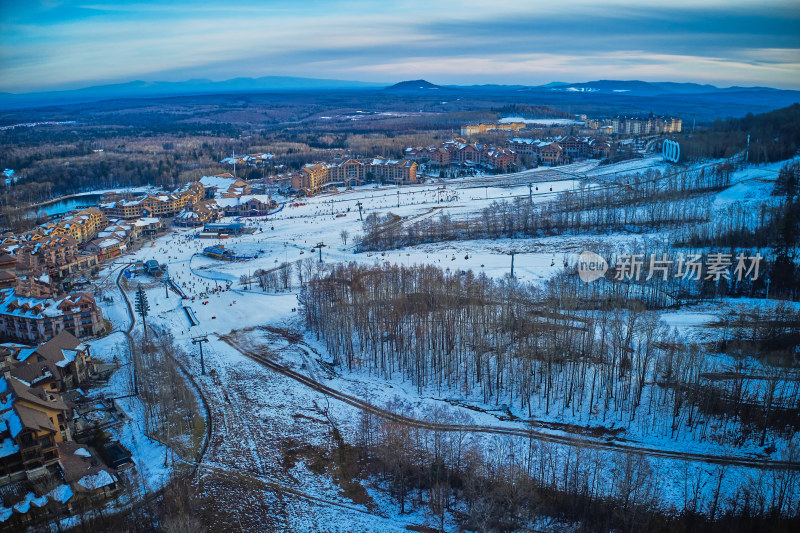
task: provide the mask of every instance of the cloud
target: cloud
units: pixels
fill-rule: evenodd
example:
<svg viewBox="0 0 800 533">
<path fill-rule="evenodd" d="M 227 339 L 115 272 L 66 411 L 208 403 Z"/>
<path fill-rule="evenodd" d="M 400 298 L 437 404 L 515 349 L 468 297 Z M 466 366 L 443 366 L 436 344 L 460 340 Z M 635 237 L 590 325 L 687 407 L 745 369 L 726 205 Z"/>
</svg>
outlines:
<svg viewBox="0 0 800 533">
<path fill-rule="evenodd" d="M 114 80 L 168 78 L 179 73 L 215 78 L 272 74 L 391 81 L 422 73 L 444 83 L 523 83 L 600 78 L 649 78 L 800 87 L 797 51 L 800 47 L 800 4 L 782 1 L 756 2 L 711 0 L 701 3 L 686 0 L 656 1 L 646 4 L 622 0 L 600 3 L 583 0 L 569 0 L 532 6 L 525 3 L 488 4 L 482 0 L 463 0 L 457 4 L 416 0 L 375 2 L 363 0 L 333 1 L 309 0 L 305 2 L 238 0 L 228 3 L 175 0 L 171 2 L 105 3 L 48 2 L 22 9 L 23 3 L 4 4 L 0 32 L 0 91 L 27 91 Z"/>
<path fill-rule="evenodd" d="M 734 84 L 743 79 L 749 80 L 748 85 L 753 85 L 753 79 L 770 79 L 778 85 L 790 86 L 796 79 L 800 64 L 796 61 L 755 61 L 747 62 L 717 57 L 703 57 L 687 55 L 656 54 L 633 50 L 622 52 L 607 52 L 577 55 L 555 54 L 506 54 L 476 58 L 471 56 L 430 58 L 426 57 L 407 58 L 399 61 L 349 67 L 344 69 L 357 76 L 367 73 L 384 79 L 393 74 L 408 77 L 432 77 L 438 80 L 455 79 L 467 84 L 482 75 L 502 83 L 535 83 L 550 79 L 575 79 L 575 73 L 580 73 L 581 80 L 617 78 L 656 81 L 679 80 L 728 84 Z M 609 72 L 614 72 L 615 76 L 609 76 Z"/>
</svg>

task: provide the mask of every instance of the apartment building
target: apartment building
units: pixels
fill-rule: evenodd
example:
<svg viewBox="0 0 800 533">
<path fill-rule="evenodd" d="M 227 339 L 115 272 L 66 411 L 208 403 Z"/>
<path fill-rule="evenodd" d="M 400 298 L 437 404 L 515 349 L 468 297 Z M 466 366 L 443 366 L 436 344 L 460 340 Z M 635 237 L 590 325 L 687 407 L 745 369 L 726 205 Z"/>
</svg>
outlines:
<svg viewBox="0 0 800 533">
<path fill-rule="evenodd" d="M 59 463 L 58 444 L 72 438 L 67 423 L 72 412 L 57 393 L 47 392 L 9 375 L 2 375 L 0 379 L 0 445 L 0 484 L 24 478 L 26 472 Z"/>
<path fill-rule="evenodd" d="M 473 135 L 486 133 L 490 131 L 494 131 L 498 130 L 503 131 L 518 131 L 526 128 L 526 123 L 522 122 L 513 122 L 511 123 L 495 123 L 485 124 L 483 123 L 475 125 L 468 125 L 461 128 L 461 136 L 466 137 Z"/>
<path fill-rule="evenodd" d="M 272 198 L 267 195 L 248 195 L 235 198 L 221 198 L 214 200 L 225 216 L 261 216 L 267 214 L 277 206 L 276 202 Z"/>
<path fill-rule="evenodd" d="M 13 377 L 41 388 L 48 391 L 62 391 L 77 388 L 86 383 L 94 373 L 94 363 L 90 355 L 90 348 L 88 344 L 83 342 L 67 331 L 63 330 L 53 338 L 35 348 L 21 349 L 17 350 L 14 356 L 10 358 L 9 373 Z"/>
<path fill-rule="evenodd" d="M 58 221 L 57 225 L 64 228 L 66 232 L 74 237 L 80 245 L 90 240 L 107 224 L 107 220 L 102 211 L 95 207 L 89 207 L 70 214 Z"/>
<path fill-rule="evenodd" d="M 0 241 L 0 253 L 13 254 L 16 260 L 15 269 L 15 274 L 19 277 L 35 273 L 45 273 L 55 281 L 63 279 L 72 273 L 95 266 L 98 261 L 96 254 L 79 249 L 78 242 L 72 234 L 68 234 L 61 228 L 57 231 L 43 231 L 43 227 L 32 231 L 9 237 Z"/>
<path fill-rule="evenodd" d="M 651 113 L 648 117 L 633 117 L 619 116 L 611 119 L 611 124 L 612 132 L 616 134 L 637 135 L 643 135 L 667 133 L 680 133 L 682 129 L 682 119 L 673 117 L 657 117 Z"/>
<path fill-rule="evenodd" d="M 326 186 L 339 184 L 347 187 L 363 183 L 369 180 L 381 180 L 399 184 L 416 183 L 418 163 L 408 160 L 395 160 L 379 158 L 372 159 L 348 159 L 342 162 L 331 164 L 321 163 L 305 165 L 292 179 L 292 189 L 305 191 L 307 195 L 314 194 Z"/>
<path fill-rule="evenodd" d="M 22 342 L 39 343 L 51 339 L 64 330 L 77 337 L 96 335 L 104 329 L 103 315 L 93 296 L 88 293 L 76 293 L 57 298 L 39 298 L 20 295 L 13 289 L 2 289 L 0 293 L 0 336 Z"/>
<path fill-rule="evenodd" d="M 220 213 L 220 209 L 215 200 L 206 200 L 194 204 L 185 208 L 174 217 L 173 221 L 175 225 L 186 227 L 192 227 L 201 226 L 208 222 L 212 222 L 218 219 Z"/>
<path fill-rule="evenodd" d="M 228 172 L 223 174 L 212 176 L 204 176 L 198 181 L 203 189 L 203 197 L 207 199 L 220 198 L 233 198 L 251 194 L 251 187 L 246 181 L 236 178 Z"/>
<path fill-rule="evenodd" d="M 532 161 L 538 164 L 555 165 L 560 164 L 564 162 L 564 151 L 560 144 L 553 140 L 543 140 L 528 138 L 512 138 L 507 141 L 507 145 L 519 154 L 529 157 Z"/>
<path fill-rule="evenodd" d="M 0 253 L 0 289 L 12 287 L 15 285 L 17 280 L 16 271 L 17 258 L 7 253 Z"/>
<path fill-rule="evenodd" d="M 405 149 L 405 156 L 408 160 L 417 161 L 428 161 L 431 165 L 446 166 L 456 165 L 463 166 L 484 166 L 495 169 L 506 170 L 517 164 L 517 154 L 513 150 L 486 144 L 470 143 L 460 137 L 443 143 L 439 146 L 421 147 L 410 147 Z"/>
<path fill-rule="evenodd" d="M 121 198 L 105 202 L 100 204 L 100 210 L 109 218 L 118 218 L 127 220 L 144 217 L 157 217 L 161 218 L 174 216 L 186 207 L 192 205 L 205 197 L 205 190 L 203 185 L 195 181 L 176 193 L 155 195 L 149 194 L 137 199 L 129 199 Z"/>
</svg>

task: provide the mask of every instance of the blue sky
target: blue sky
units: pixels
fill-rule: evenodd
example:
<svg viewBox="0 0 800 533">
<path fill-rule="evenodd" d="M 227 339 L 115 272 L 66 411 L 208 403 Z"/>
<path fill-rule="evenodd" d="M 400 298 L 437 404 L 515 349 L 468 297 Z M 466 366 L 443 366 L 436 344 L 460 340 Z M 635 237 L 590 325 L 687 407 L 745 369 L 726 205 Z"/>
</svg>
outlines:
<svg viewBox="0 0 800 533">
<path fill-rule="evenodd" d="M 440 84 L 503 83 L 532 85 L 556 81 L 577 82 L 598 79 L 641 79 L 651 81 L 688 81 L 721 85 L 763 85 L 800 90 L 800 2 L 783 0 L 743 1 L 734 0 L 608 1 L 570 0 L 545 1 L 427 0 L 272 1 L 234 0 L 223 2 L 173 0 L 125 2 L 38 0 L 0 0 L 0 91 L 15 92 L 61 89 L 134 80 L 177 81 L 193 78 L 222 79 L 279 75 L 387 82 L 421 78 Z"/>
</svg>

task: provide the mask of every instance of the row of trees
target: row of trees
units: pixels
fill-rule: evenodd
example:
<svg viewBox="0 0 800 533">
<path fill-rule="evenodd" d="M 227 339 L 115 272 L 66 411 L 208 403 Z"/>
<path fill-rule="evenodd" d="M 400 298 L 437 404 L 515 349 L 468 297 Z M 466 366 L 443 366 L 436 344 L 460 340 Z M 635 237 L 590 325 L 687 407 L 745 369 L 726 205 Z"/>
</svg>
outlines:
<svg viewBox="0 0 800 533">
<path fill-rule="evenodd" d="M 167 443 L 183 457 L 190 457 L 203 437 L 204 421 L 196 397 L 176 363 L 177 347 L 170 333 L 165 331 L 156 336 L 151 334 L 146 339 L 140 334 L 135 334 L 131 346 L 131 358 L 134 368 L 136 383 L 135 389 L 144 407 L 143 414 L 144 429 L 146 434 Z"/>
<path fill-rule="evenodd" d="M 371 267 L 352 264 L 333 267 L 328 275 L 315 277 L 300 295 L 308 327 L 323 339 L 336 362 L 351 371 L 363 371 L 388 379 L 408 380 L 422 391 L 473 399 L 484 404 L 507 405 L 528 416 L 554 417 L 580 424 L 617 425 L 636 435 L 688 441 L 709 441 L 736 446 L 749 442 L 781 441 L 798 428 L 797 422 L 786 424 L 800 409 L 800 383 L 780 377 L 764 380 L 741 375 L 739 380 L 711 381 L 703 376 L 716 370 L 713 361 L 704 357 L 700 346 L 686 344 L 633 298 L 589 299 L 576 291 L 572 276 L 557 277 L 544 290 L 508 279 L 495 280 L 468 272 L 460 276 L 431 266 L 399 267 Z"/>
<path fill-rule="evenodd" d="M 319 273 L 322 266 L 312 258 L 308 257 L 304 259 L 286 263 L 281 263 L 278 267 L 268 270 L 258 269 L 251 274 L 241 276 L 239 281 L 242 286 L 251 289 L 254 284 L 264 292 L 279 292 L 293 289 L 295 280 L 301 287 L 305 281 L 310 280 L 314 274 Z M 346 244 L 347 232 L 343 231 L 342 241 Z"/>
<path fill-rule="evenodd" d="M 577 531 L 748 531 L 753 530 L 790 531 L 800 520 L 800 499 L 794 489 L 800 478 L 800 472 L 787 469 L 769 473 L 733 471 L 728 467 L 684 463 L 674 466 L 648 460 L 643 454 L 611 453 L 574 446 L 565 447 L 533 439 L 491 438 L 460 432 L 446 432 L 413 428 L 363 413 L 353 439 L 364 477 L 371 477 L 390 491 L 402 513 L 424 507 L 441 521 L 439 526 L 444 531 L 446 515 L 455 516 L 463 528 L 480 532 L 527 530 L 535 523 L 537 529 L 554 530 L 573 528 Z M 466 421 L 438 408 L 427 413 L 424 419 L 441 424 L 462 424 Z M 663 490 L 666 478 L 681 488 L 671 495 Z M 796 446 L 791 453 L 797 458 Z"/>
<path fill-rule="evenodd" d="M 711 201 L 707 193 L 719 190 L 729 185 L 733 167 L 727 163 L 705 168 L 663 175 L 656 173 L 620 177 L 613 183 L 592 187 L 582 183 L 579 189 L 564 191 L 553 201 L 538 206 L 527 198 L 496 202 L 482 211 L 480 216 L 456 220 L 443 212 L 440 217 L 425 219 L 405 227 L 398 223 L 392 212 L 381 217 L 371 212 L 364 221 L 364 233 L 359 248 L 363 250 L 383 250 L 430 242 L 492 238 L 513 238 L 594 232 L 607 233 L 622 231 L 642 232 L 667 227 L 677 227 L 688 223 L 705 222 L 711 220 Z"/>
</svg>

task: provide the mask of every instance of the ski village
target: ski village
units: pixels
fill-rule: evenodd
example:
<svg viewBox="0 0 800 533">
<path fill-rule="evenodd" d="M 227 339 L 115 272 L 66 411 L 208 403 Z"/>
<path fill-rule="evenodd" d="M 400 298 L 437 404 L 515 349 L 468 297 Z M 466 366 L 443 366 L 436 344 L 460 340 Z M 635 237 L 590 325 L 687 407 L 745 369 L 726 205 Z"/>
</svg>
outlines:
<svg viewBox="0 0 800 533">
<path fill-rule="evenodd" d="M 620 146 L 575 137 L 543 141 L 516 138 L 497 148 L 458 139 L 435 146 L 406 148 L 404 159 L 338 157 L 286 174 L 246 180 L 235 176 L 272 158 L 272 154 L 233 155 L 220 163 L 219 172 L 170 191 L 150 188 L 105 191 L 97 202 L 54 217 L 32 230 L 4 234 L 0 245 L 0 481 L 0 525 L 5 531 L 60 530 L 93 524 L 123 510 L 163 531 L 235 530 L 248 531 L 472 531 L 569 528 L 575 511 L 555 495 L 568 495 L 571 506 L 593 508 L 599 500 L 615 502 L 623 530 L 635 531 L 642 516 L 688 513 L 709 517 L 763 513 L 795 517 L 800 506 L 797 344 L 799 310 L 779 267 L 798 237 L 779 233 L 785 206 L 797 201 L 800 159 L 755 165 L 744 155 L 682 164 L 667 138 L 680 121 L 661 121 L 651 141 L 629 146 L 633 157 L 617 162 L 604 160 Z M 762 247 L 744 236 L 774 230 L 778 243 Z M 214 514 L 199 514 L 199 502 L 214 501 Z M 173 512 L 162 516 L 156 507 L 171 500 Z M 496 128 L 514 128 L 513 116 Z"/>
</svg>

